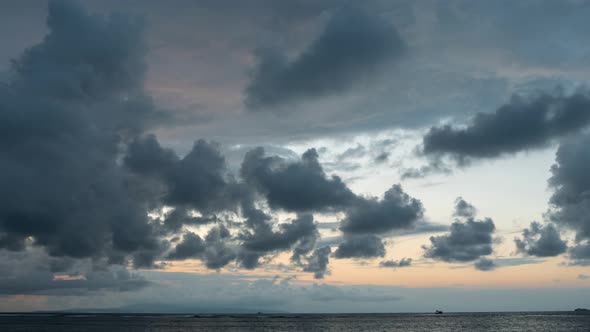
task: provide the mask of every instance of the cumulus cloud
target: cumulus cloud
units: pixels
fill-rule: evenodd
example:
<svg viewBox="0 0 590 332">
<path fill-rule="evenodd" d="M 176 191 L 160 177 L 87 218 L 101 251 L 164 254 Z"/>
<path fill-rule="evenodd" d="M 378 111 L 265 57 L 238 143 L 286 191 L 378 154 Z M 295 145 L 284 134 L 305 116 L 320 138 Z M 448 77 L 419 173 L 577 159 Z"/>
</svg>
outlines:
<svg viewBox="0 0 590 332">
<path fill-rule="evenodd" d="M 313 216 L 309 214 L 300 215 L 289 223 L 282 223 L 277 226 L 278 231 L 273 230 L 273 224 L 268 222 L 270 219 L 264 219 L 254 223 L 250 220 L 251 230 L 246 230 L 240 235 L 241 247 L 249 253 L 250 260 L 245 261 L 245 266 L 251 268 L 258 265 L 258 261 L 254 258 L 268 253 L 293 249 L 293 255 L 292 260 L 297 263 L 300 263 L 301 257 L 309 253 L 314 248 L 319 235 L 316 224 L 314 223 Z"/>
<path fill-rule="evenodd" d="M 205 244 L 200 236 L 192 232 L 188 232 L 183 235 L 182 242 L 178 243 L 172 252 L 167 255 L 167 259 L 172 260 L 181 260 L 191 258 L 196 258 L 200 256 L 205 250 Z"/>
<path fill-rule="evenodd" d="M 509 103 L 505 104 L 492 113 L 477 113 L 465 127 L 446 125 L 430 128 L 423 138 L 421 152 L 428 156 L 448 156 L 462 166 L 474 159 L 495 158 L 505 155 L 547 146 L 553 140 L 579 131 L 590 124 L 590 97 L 586 91 L 580 91 L 568 96 L 562 94 L 545 94 L 529 98 L 514 96 Z"/>
<path fill-rule="evenodd" d="M 522 233 L 522 239 L 518 238 L 514 239 L 518 253 L 521 253 L 532 256 L 545 257 L 550 257 L 559 255 L 563 253 L 567 250 L 567 242 L 561 239 L 561 237 L 558 231 L 553 224 L 547 224 L 544 226 L 536 222 L 532 222 L 529 228 L 525 228 Z"/>
<path fill-rule="evenodd" d="M 219 225 L 210 229 L 205 238 L 206 250 L 201 258 L 205 263 L 206 267 L 210 269 L 220 269 L 233 261 L 237 255 L 237 250 L 229 241 L 231 237 L 230 231 L 223 225 Z"/>
<path fill-rule="evenodd" d="M 164 186 L 163 203 L 174 206 L 181 206 L 190 207 L 206 213 L 235 208 L 238 200 L 239 191 L 227 173 L 225 159 L 221 153 L 218 144 L 201 140 L 197 141 L 187 155 L 182 158 L 177 157 L 173 151 L 161 147 L 155 136 L 148 135 L 135 139 L 129 146 L 124 161 L 126 166 L 136 173 L 152 177 L 161 181 Z"/>
<path fill-rule="evenodd" d="M 314 278 L 319 279 L 323 279 L 326 274 L 329 273 L 328 268 L 329 260 L 329 256 L 332 252 L 330 246 L 325 246 L 315 250 L 309 257 L 305 257 L 307 262 L 303 264 L 303 271 L 308 272 L 314 273 Z"/>
<path fill-rule="evenodd" d="M 392 268 L 403 267 L 407 267 L 411 266 L 412 262 L 412 258 L 402 258 L 401 260 L 397 261 L 393 260 L 383 261 L 379 263 L 379 266 L 383 268 Z"/>
<path fill-rule="evenodd" d="M 411 228 L 417 222 L 423 218 L 424 209 L 420 200 L 414 198 L 405 193 L 399 184 L 393 186 L 384 193 L 383 199 L 369 198 L 359 198 L 346 210 L 346 217 L 342 221 L 340 228 L 344 233 L 354 234 L 363 233 L 383 233 L 394 230 Z"/>
<path fill-rule="evenodd" d="M 318 155 L 315 149 L 310 149 L 303 154 L 299 162 L 289 162 L 282 158 L 274 156 L 265 156 L 263 148 L 257 148 L 247 153 L 242 164 L 240 173 L 245 182 L 253 186 L 264 195 L 271 207 L 284 209 L 290 211 L 321 211 L 340 208 L 349 205 L 356 197 L 338 176 L 327 176 L 318 160 Z"/>
<path fill-rule="evenodd" d="M 492 243 L 493 245 L 493 234 L 495 231 L 495 225 L 492 219 L 488 218 L 481 220 L 476 220 L 472 217 L 467 217 L 464 221 L 458 220 L 452 223 L 450 233 L 443 235 L 430 237 L 431 246 L 422 246 L 425 251 L 424 257 L 430 258 L 447 262 L 465 262 L 474 261 L 493 252 Z M 458 199 L 459 202 L 463 199 Z"/>
<path fill-rule="evenodd" d="M 339 244 L 333 255 L 337 258 L 364 258 L 385 257 L 385 247 L 383 241 L 380 237 L 370 234 L 362 234 L 360 235 L 350 235 L 345 237 L 343 242 Z"/>
<path fill-rule="evenodd" d="M 255 53 L 256 63 L 251 76 L 251 80 L 245 91 L 245 103 L 252 110 L 264 109 L 305 98 L 315 98 L 343 91 L 359 83 L 370 79 L 384 63 L 402 56 L 404 44 L 395 27 L 388 21 L 355 6 L 348 6 L 334 11 L 320 36 L 295 58 L 290 59 L 280 50 L 269 48 L 260 49 Z"/>
<path fill-rule="evenodd" d="M 119 166 L 120 146 L 140 132 L 157 114 L 143 88 L 146 48 L 141 21 L 125 15 L 91 15 L 70 2 L 50 1 L 48 9 L 48 33 L 42 41 L 27 50 L 14 61 L 8 85 L 0 85 L 0 130 L 2 138 L 0 145 L 0 177 L 2 205 L 0 209 L 0 246 L 13 250 L 23 250 L 25 238 L 32 238 L 35 245 L 45 248 L 50 255 L 79 258 L 108 256 L 113 262 L 122 262 L 126 257 L 134 256 L 136 265 L 150 266 L 162 247 L 146 215 L 146 202 L 129 180 L 129 173 Z"/>
<path fill-rule="evenodd" d="M 549 219 L 556 224 L 570 229 L 576 232 L 575 243 L 570 249 L 570 257 L 580 263 L 590 260 L 590 247 L 587 243 L 590 239 L 590 198 L 587 194 L 590 190 L 590 176 L 587 171 L 590 167 L 590 154 L 587 147 L 590 142 L 590 135 L 584 134 L 566 141 L 561 144 L 556 154 L 556 160 L 551 169 L 552 175 L 549 180 L 549 184 L 553 192 L 550 201 Z"/>
</svg>

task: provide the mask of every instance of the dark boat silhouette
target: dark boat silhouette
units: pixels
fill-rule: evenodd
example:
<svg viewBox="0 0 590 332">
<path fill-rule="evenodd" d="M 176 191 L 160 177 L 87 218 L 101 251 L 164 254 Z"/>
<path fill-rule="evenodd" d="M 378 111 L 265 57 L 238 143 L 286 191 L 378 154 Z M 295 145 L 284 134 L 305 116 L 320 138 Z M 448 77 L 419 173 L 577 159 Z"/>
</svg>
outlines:
<svg viewBox="0 0 590 332">
<path fill-rule="evenodd" d="M 445 313 L 442 312 L 444 311 L 439 310 L 435 310 L 434 314 L 440 315 Z"/>
</svg>

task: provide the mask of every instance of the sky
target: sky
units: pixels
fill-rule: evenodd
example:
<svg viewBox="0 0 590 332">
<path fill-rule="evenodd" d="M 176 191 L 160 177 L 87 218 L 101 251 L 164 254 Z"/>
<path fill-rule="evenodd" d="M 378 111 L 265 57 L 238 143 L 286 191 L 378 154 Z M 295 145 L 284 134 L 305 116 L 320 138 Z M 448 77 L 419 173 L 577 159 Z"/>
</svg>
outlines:
<svg viewBox="0 0 590 332">
<path fill-rule="evenodd" d="M 549 1 L 321 0 L 172 0 L 167 2 L 147 0 L 8 0 L 0 3 L 0 278 L 0 311 L 67 310 L 233 312 L 397 312 L 567 310 L 590 306 L 590 92 L 588 88 L 590 57 L 590 0 Z"/>
</svg>

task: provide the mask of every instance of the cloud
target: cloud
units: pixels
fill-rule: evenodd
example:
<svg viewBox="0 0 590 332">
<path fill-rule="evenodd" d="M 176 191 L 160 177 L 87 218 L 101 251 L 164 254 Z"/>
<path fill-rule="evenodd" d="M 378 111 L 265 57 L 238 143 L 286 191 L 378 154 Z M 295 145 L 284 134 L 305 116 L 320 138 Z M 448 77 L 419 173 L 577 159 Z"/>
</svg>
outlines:
<svg viewBox="0 0 590 332">
<path fill-rule="evenodd" d="M 549 185 L 553 192 L 550 201 L 550 208 L 548 212 L 548 218 L 558 226 L 568 228 L 576 232 L 575 245 L 570 248 L 570 257 L 575 260 L 590 260 L 590 250 L 588 244 L 590 237 L 590 199 L 588 195 L 590 188 L 590 177 L 587 171 L 590 166 L 590 154 L 587 148 L 590 143 L 590 135 L 584 134 L 568 140 L 562 143 L 557 150 L 555 163 L 551 168 L 552 175 L 549 180 Z"/>
<path fill-rule="evenodd" d="M 477 113 L 465 127 L 455 127 L 447 124 L 439 127 L 431 127 L 423 138 L 421 152 L 428 156 L 449 156 L 462 166 L 474 159 L 494 158 L 527 150 L 545 147 L 555 139 L 578 132 L 590 124 L 590 98 L 587 92 L 581 91 L 568 96 L 562 93 L 556 94 L 545 94 L 529 98 L 514 96 L 509 103 L 505 104 L 492 113 Z"/>
<path fill-rule="evenodd" d="M 255 222 L 249 221 L 252 230 L 244 230 L 240 237 L 241 247 L 252 254 L 263 255 L 272 252 L 283 251 L 293 249 L 292 261 L 299 263 L 302 256 L 306 255 L 314 248 L 319 235 L 317 228 L 312 215 L 303 213 L 289 223 L 282 223 L 277 226 L 278 231 L 273 231 L 273 225 L 266 219 Z M 258 262 L 252 261 L 245 266 L 253 267 L 257 266 Z M 251 260 L 255 257 L 250 256 Z"/>
<path fill-rule="evenodd" d="M 529 228 L 524 228 L 522 235 L 522 239 L 518 238 L 514 240 L 517 247 L 517 251 L 527 255 L 541 257 L 548 257 L 557 256 L 567 251 L 567 242 L 561 238 L 559 233 L 553 224 L 547 224 L 543 226 L 537 222 L 532 222 Z"/>
<path fill-rule="evenodd" d="M 497 267 L 504 267 L 517 266 L 535 264 L 539 264 L 545 262 L 545 260 L 538 259 L 524 258 L 496 258 L 495 257 L 494 262 Z"/>
<path fill-rule="evenodd" d="M 184 207 L 175 207 L 172 211 L 167 213 L 164 220 L 163 224 L 165 229 L 170 232 L 174 233 L 178 233 L 184 225 L 192 225 L 194 226 L 205 225 L 217 222 L 219 219 L 214 216 L 193 216 L 192 211 Z"/>
<path fill-rule="evenodd" d="M 402 180 L 419 178 L 423 178 L 428 176 L 432 174 L 445 174 L 447 175 L 452 173 L 452 169 L 451 166 L 444 162 L 441 157 L 437 156 L 438 157 L 430 157 L 427 164 L 419 167 L 413 167 L 401 169 L 400 174 Z"/>
<path fill-rule="evenodd" d="M 474 218 L 477 213 L 477 209 L 471 204 L 465 201 L 462 197 L 458 197 L 455 201 L 455 205 L 454 209 L 453 216 L 461 218 Z"/>
<path fill-rule="evenodd" d="M 230 239 L 231 235 L 228 229 L 221 224 L 210 229 L 205 238 L 206 249 L 202 259 L 205 263 L 207 268 L 212 269 L 219 269 L 225 266 L 231 262 L 236 258 L 236 249 L 226 240 Z"/>
<path fill-rule="evenodd" d="M 330 246 L 325 246 L 315 250 L 310 256 L 306 258 L 307 262 L 303 266 L 303 271 L 308 272 L 314 273 L 314 279 L 323 279 L 326 274 L 329 273 L 328 268 L 329 260 L 329 256 L 332 252 Z"/>
<path fill-rule="evenodd" d="M 190 258 L 196 258 L 200 256 L 205 250 L 205 244 L 199 235 L 191 232 L 186 232 L 183 236 L 182 242 L 178 243 L 172 252 L 169 253 L 166 258 L 170 260 L 182 260 Z"/>
<path fill-rule="evenodd" d="M 382 239 L 377 236 L 370 234 L 363 234 L 361 235 L 356 235 L 346 236 L 343 242 L 338 245 L 338 247 L 334 253 L 334 257 L 339 258 L 364 258 L 385 257 L 385 247 Z"/>
<path fill-rule="evenodd" d="M 355 159 L 364 157 L 368 152 L 366 148 L 362 145 L 361 144 L 357 144 L 357 146 L 346 149 L 345 151 L 337 155 L 336 158 L 340 161 L 348 159 Z"/>
<path fill-rule="evenodd" d="M 577 279 L 582 280 L 586 280 L 590 279 L 590 276 L 583 274 L 579 274 L 577 277 Z"/>
<path fill-rule="evenodd" d="M 417 222 L 423 218 L 424 209 L 420 200 L 413 198 L 404 192 L 399 184 L 393 186 L 384 193 L 383 199 L 379 200 L 375 198 L 360 198 L 346 210 L 346 217 L 342 221 L 340 228 L 344 233 L 352 234 L 365 233 L 375 233 L 379 234 L 394 230 L 411 228 Z"/>
<path fill-rule="evenodd" d="M 26 294 L 60 296 L 83 296 L 92 293 L 119 292 L 137 291 L 152 284 L 140 274 L 131 272 L 122 266 L 102 267 L 90 260 L 79 260 L 64 258 L 52 258 L 42 251 L 37 249 L 27 249 L 26 251 L 16 252 L 0 251 L 0 295 Z"/>
<path fill-rule="evenodd" d="M 341 208 L 351 203 L 356 197 L 337 175 L 328 177 L 324 172 L 318 160 L 318 155 L 315 149 L 308 150 L 301 156 L 301 161 L 293 162 L 288 162 L 284 159 L 279 157 L 266 157 L 262 148 L 257 148 L 247 153 L 243 162 L 240 173 L 245 182 L 253 186 L 263 194 L 272 208 L 279 208 L 289 211 L 322 211 Z"/>
<path fill-rule="evenodd" d="M 218 144 L 201 140 L 197 140 L 187 155 L 182 158 L 177 157 L 173 151 L 161 147 L 155 136 L 148 135 L 135 139 L 129 146 L 124 161 L 126 166 L 135 173 L 151 177 L 158 180 L 164 185 L 164 189 L 162 202 L 168 205 L 190 207 L 206 213 L 235 208 L 240 194 L 239 189 L 234 184 L 227 173 L 225 159 L 221 153 Z"/>
<path fill-rule="evenodd" d="M 474 263 L 474 267 L 478 270 L 483 271 L 490 271 L 495 269 L 497 265 L 496 265 L 494 261 L 486 258 L 482 258 L 480 259 Z"/>
<path fill-rule="evenodd" d="M 387 268 L 406 267 L 411 266 L 412 262 L 412 258 L 402 258 L 401 260 L 397 261 L 393 260 L 383 261 L 379 263 L 379 266 L 383 268 Z"/>
<path fill-rule="evenodd" d="M 388 21 L 376 15 L 371 15 L 359 7 L 347 6 L 334 11 L 320 36 L 295 58 L 290 59 L 280 50 L 268 48 L 259 49 L 255 54 L 257 61 L 251 75 L 251 80 L 245 91 L 247 107 L 253 110 L 265 109 L 302 99 L 316 98 L 344 91 L 361 82 L 368 80 L 377 74 L 382 65 L 401 56 L 405 46 L 395 27 Z"/>
<path fill-rule="evenodd" d="M 26 238 L 31 238 L 35 246 L 44 247 L 51 256 L 95 259 L 106 257 L 116 263 L 135 256 L 135 266 L 150 266 L 164 245 L 155 235 L 145 209 L 147 203 L 125 169 L 118 162 L 122 147 L 131 138 L 144 130 L 151 121 L 159 116 L 143 88 L 146 46 L 142 22 L 126 15 L 90 15 L 81 8 L 67 1 L 50 1 L 48 9 L 48 33 L 42 41 L 23 52 L 13 63 L 9 83 L 0 87 L 0 185 L 5 190 L 0 191 L 0 246 L 13 250 L 24 250 Z"/>
<path fill-rule="evenodd" d="M 489 218 L 481 220 L 476 220 L 472 217 L 467 217 L 464 221 L 458 220 L 452 223 L 450 233 L 443 235 L 430 237 L 431 246 L 422 246 L 425 251 L 424 257 L 449 262 L 467 262 L 476 260 L 493 252 L 492 246 L 493 242 L 493 234 L 495 231 L 495 226 L 493 220 Z"/>
</svg>

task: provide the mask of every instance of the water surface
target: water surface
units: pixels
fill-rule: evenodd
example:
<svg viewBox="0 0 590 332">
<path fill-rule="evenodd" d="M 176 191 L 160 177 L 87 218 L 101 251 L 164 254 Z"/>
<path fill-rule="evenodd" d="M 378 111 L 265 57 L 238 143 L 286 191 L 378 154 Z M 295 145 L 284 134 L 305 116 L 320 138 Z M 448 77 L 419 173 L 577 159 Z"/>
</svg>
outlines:
<svg viewBox="0 0 590 332">
<path fill-rule="evenodd" d="M 473 331 L 518 332 L 541 332 L 548 331 L 575 332 L 590 331 L 590 315 L 584 315 L 563 312 L 559 313 L 454 313 L 441 315 L 427 314 L 315 314 L 255 315 L 129 315 L 119 314 L 115 315 L 99 314 L 36 315 L 8 314 L 0 315 L 0 331 L 36 331 L 57 332 L 82 331 L 135 332 L 144 331 L 163 332 L 174 331 L 178 332 L 189 331 L 328 331 L 340 332 L 357 331 L 388 331 L 411 332 L 430 331 L 453 332 Z"/>
</svg>

